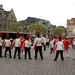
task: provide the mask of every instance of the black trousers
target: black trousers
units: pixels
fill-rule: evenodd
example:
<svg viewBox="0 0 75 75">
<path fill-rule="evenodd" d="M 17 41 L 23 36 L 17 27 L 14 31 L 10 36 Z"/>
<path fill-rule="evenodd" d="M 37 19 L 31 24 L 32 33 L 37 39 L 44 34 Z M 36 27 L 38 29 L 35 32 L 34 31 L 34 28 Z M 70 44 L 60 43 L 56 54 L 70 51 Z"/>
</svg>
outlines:
<svg viewBox="0 0 75 75">
<path fill-rule="evenodd" d="M 53 48 L 52 46 L 50 54 L 51 52 L 52 54 Z"/>
<path fill-rule="evenodd" d="M 26 47 L 25 48 L 25 60 L 27 57 L 27 52 L 30 60 L 31 58 L 30 48 Z"/>
<path fill-rule="evenodd" d="M 63 54 L 63 50 L 57 50 L 56 53 L 55 59 L 53 60 L 57 60 L 58 58 L 59 53 L 60 54 L 62 62 L 64 59 Z"/>
<path fill-rule="evenodd" d="M 43 46 L 36 46 L 35 53 L 35 59 L 37 59 L 37 53 L 39 52 L 41 59 L 43 59 L 42 47 Z"/>
<path fill-rule="evenodd" d="M 16 58 L 16 54 L 18 50 L 18 58 L 22 58 L 20 56 L 20 47 L 15 47 L 14 58 Z"/>
<path fill-rule="evenodd" d="M 46 42 L 46 48 L 48 46 L 49 48 L 49 42 Z"/>
<path fill-rule="evenodd" d="M 46 49 L 46 45 L 44 43 L 41 43 L 45 45 L 43 45 L 44 48 L 44 52 Z"/>
<path fill-rule="evenodd" d="M 44 50 L 46 50 L 46 45 L 44 45 Z"/>
<path fill-rule="evenodd" d="M 0 58 L 2 55 L 2 46 L 0 46 Z"/>
<path fill-rule="evenodd" d="M 8 50 L 9 52 L 9 56 L 11 59 L 11 52 L 10 47 L 5 47 L 5 52 L 4 56 L 5 58 Z"/>
</svg>

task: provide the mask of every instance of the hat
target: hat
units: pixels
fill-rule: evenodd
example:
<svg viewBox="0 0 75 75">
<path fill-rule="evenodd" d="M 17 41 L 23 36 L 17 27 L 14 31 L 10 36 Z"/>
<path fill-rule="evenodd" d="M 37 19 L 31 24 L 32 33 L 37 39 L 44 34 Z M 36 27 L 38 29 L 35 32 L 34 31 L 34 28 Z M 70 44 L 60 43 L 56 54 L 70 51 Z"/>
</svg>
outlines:
<svg viewBox="0 0 75 75">
<path fill-rule="evenodd" d="M 19 32 L 16 32 L 16 35 L 19 35 Z"/>
<path fill-rule="evenodd" d="M 60 34 L 59 33 L 58 38 L 61 38 L 63 36 Z"/>
<path fill-rule="evenodd" d="M 40 30 L 37 30 L 36 33 L 37 37 L 40 37 Z"/>
<path fill-rule="evenodd" d="M 27 38 L 31 37 L 30 36 L 30 34 L 27 34 Z"/>
<path fill-rule="evenodd" d="M 44 34 L 44 37 L 46 37 L 46 34 Z"/>
<path fill-rule="evenodd" d="M 24 37 L 23 33 L 21 36 L 22 37 Z"/>
<path fill-rule="evenodd" d="M 53 39 L 54 37 L 55 36 L 50 37 Z"/>
<path fill-rule="evenodd" d="M 16 32 L 16 38 L 19 38 L 20 37 L 19 32 Z"/>
<path fill-rule="evenodd" d="M 6 33 L 6 36 L 10 36 L 9 33 Z"/>
<path fill-rule="evenodd" d="M 2 36 L 2 32 L 0 32 L 0 36 Z"/>
<path fill-rule="evenodd" d="M 38 30 L 37 29 L 36 34 L 40 34 L 40 30 Z"/>
<path fill-rule="evenodd" d="M 54 38 L 54 36 L 51 37 Z"/>
</svg>

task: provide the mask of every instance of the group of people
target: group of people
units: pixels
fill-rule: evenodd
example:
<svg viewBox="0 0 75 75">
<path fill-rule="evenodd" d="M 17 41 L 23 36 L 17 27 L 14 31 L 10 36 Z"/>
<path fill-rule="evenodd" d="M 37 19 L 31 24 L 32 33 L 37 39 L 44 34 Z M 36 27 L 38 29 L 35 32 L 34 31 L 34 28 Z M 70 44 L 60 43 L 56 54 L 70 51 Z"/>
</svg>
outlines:
<svg viewBox="0 0 75 75">
<path fill-rule="evenodd" d="M 21 52 L 25 52 L 24 55 L 25 53 L 25 58 L 26 60 L 27 53 L 28 51 L 29 59 L 31 60 L 30 48 L 31 44 L 31 40 L 29 40 L 30 35 L 29 33 L 25 39 L 24 36 L 25 35 L 21 35 L 20 37 L 19 32 L 16 33 L 16 38 L 14 40 L 10 39 L 10 37 L 9 33 L 6 33 L 6 37 L 3 41 L 2 38 L 2 32 L 0 32 L 0 57 L 3 57 L 2 54 L 2 49 L 6 48 L 5 49 L 5 51 L 4 55 L 5 59 L 7 55 L 7 52 L 9 52 L 9 58 L 12 58 L 11 54 L 11 50 L 14 48 L 15 48 L 14 53 L 13 59 L 14 58 L 15 59 L 18 51 L 18 58 L 21 59 L 21 55 L 20 54 Z"/>
<path fill-rule="evenodd" d="M 7 56 L 7 52 L 9 52 L 9 58 L 12 58 L 11 49 L 12 51 L 14 47 L 14 56 L 13 57 L 15 60 L 17 55 L 18 55 L 18 58 L 21 59 L 21 53 L 22 51 L 25 58 L 26 60 L 27 58 L 27 53 L 30 60 L 32 59 L 31 56 L 31 50 L 30 52 L 31 48 L 32 42 L 30 38 L 30 34 L 27 34 L 26 38 L 24 38 L 24 35 L 20 35 L 18 31 L 16 34 L 16 38 L 14 39 L 10 39 L 10 37 L 9 33 L 6 33 L 6 37 L 3 41 L 2 36 L 2 32 L 0 32 L 0 57 L 4 57 L 2 55 L 2 49 L 4 49 L 5 47 L 4 58 L 8 57 Z M 36 41 L 35 57 L 35 60 L 37 60 L 37 54 L 39 51 L 41 59 L 43 60 L 42 45 L 45 51 L 46 49 L 46 40 L 47 42 L 47 46 L 49 46 L 49 42 L 47 41 L 50 39 L 46 39 L 46 35 L 43 37 L 40 36 L 40 32 L 39 29 L 36 33 L 36 38 L 34 39 L 34 43 L 32 49 L 33 51 L 34 47 Z M 18 54 L 17 54 L 17 53 L 18 53 Z"/>
<path fill-rule="evenodd" d="M 14 53 L 13 59 L 14 58 L 15 59 L 17 55 L 17 51 L 18 53 L 18 58 L 21 59 L 21 52 L 23 52 L 24 58 L 27 59 L 27 53 L 30 61 L 32 59 L 31 56 L 31 51 L 29 50 L 33 49 L 31 50 L 35 49 L 35 60 L 37 60 L 37 56 L 38 52 L 39 52 L 41 60 L 43 60 L 43 55 L 42 48 L 43 48 L 45 52 L 46 50 L 47 45 L 50 49 L 50 52 L 51 54 L 55 52 L 56 54 L 54 60 L 55 62 L 58 58 L 59 53 L 61 57 L 62 62 L 64 59 L 64 55 L 65 51 L 68 59 L 69 58 L 69 54 L 68 51 L 70 42 L 69 41 L 67 38 L 62 39 L 62 35 L 61 34 L 57 35 L 59 36 L 55 38 L 53 37 L 52 36 L 50 40 L 48 37 L 47 38 L 45 33 L 43 37 L 40 36 L 40 32 L 41 31 L 37 30 L 35 40 L 34 38 L 34 43 L 31 49 L 32 42 L 30 38 L 30 34 L 27 35 L 25 39 L 24 36 L 25 35 L 21 35 L 20 37 L 19 32 L 16 33 L 16 38 L 14 40 L 10 39 L 10 37 L 9 33 L 6 33 L 6 39 L 2 40 L 2 34 L 0 31 L 0 57 L 3 57 L 2 54 L 2 49 L 6 48 L 5 49 L 5 51 L 4 56 L 6 58 L 8 50 L 9 52 L 9 58 L 12 58 L 11 51 L 14 47 L 15 48 Z M 75 41 L 73 41 L 73 45 L 75 42 Z"/>
<path fill-rule="evenodd" d="M 62 62 L 64 60 L 64 56 L 66 53 L 66 57 L 69 58 L 69 54 L 68 50 L 69 48 L 70 42 L 67 37 L 63 38 L 62 37 L 61 33 L 60 35 L 59 33 L 58 37 L 54 37 L 56 38 L 52 37 L 50 43 L 50 49 L 51 47 L 50 51 L 51 49 L 50 53 L 56 53 L 54 60 L 55 61 L 57 61 L 58 57 L 59 53 L 60 54 Z M 72 44 L 73 42 L 73 46 L 75 46 L 75 39 L 73 39 Z M 75 60 L 74 58 L 73 60 Z"/>
</svg>

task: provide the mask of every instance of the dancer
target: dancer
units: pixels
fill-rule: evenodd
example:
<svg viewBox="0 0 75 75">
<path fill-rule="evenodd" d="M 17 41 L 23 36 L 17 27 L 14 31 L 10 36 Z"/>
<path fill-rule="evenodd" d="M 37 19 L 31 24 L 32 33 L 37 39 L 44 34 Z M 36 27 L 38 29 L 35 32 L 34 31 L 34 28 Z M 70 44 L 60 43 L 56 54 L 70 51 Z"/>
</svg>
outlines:
<svg viewBox="0 0 75 75">
<path fill-rule="evenodd" d="M 68 59 L 69 57 L 69 52 L 68 54 L 69 45 L 69 41 L 66 37 L 64 41 L 63 39 L 64 47 L 64 53 L 65 51 Z"/>
<path fill-rule="evenodd" d="M 51 38 L 50 45 L 50 50 L 51 50 L 50 52 L 51 54 L 54 48 L 54 40 L 55 39 Z"/>
<path fill-rule="evenodd" d="M 46 34 L 43 34 L 43 37 L 41 37 L 42 41 L 42 45 L 44 49 L 45 52 L 46 50 Z"/>
<path fill-rule="evenodd" d="M 27 51 L 28 53 L 29 59 L 31 60 L 32 59 L 31 56 L 31 51 L 30 53 L 31 45 L 31 40 L 28 38 L 30 38 L 30 34 L 28 34 L 24 43 L 25 53 L 25 59 L 27 59 Z"/>
<path fill-rule="evenodd" d="M 14 58 L 15 60 L 16 56 L 17 50 L 18 52 L 18 58 L 21 59 L 20 54 L 20 45 L 21 45 L 20 41 L 19 32 L 16 33 L 16 38 L 13 42 L 14 48 L 15 46 Z"/>
<path fill-rule="evenodd" d="M 25 40 L 24 35 L 21 35 L 21 40 L 20 41 L 21 45 L 20 46 L 21 50 L 23 53 L 23 55 L 25 55 L 24 48 L 24 44 Z"/>
<path fill-rule="evenodd" d="M 6 33 L 6 39 L 4 40 L 5 52 L 4 57 L 6 58 L 7 51 L 9 51 L 9 58 L 13 58 L 11 56 L 11 49 L 10 48 L 11 44 L 10 37 L 9 33 Z"/>
<path fill-rule="evenodd" d="M 42 41 L 40 35 L 40 31 L 38 30 L 36 34 L 37 36 L 34 41 L 33 49 L 35 49 L 35 60 L 37 60 L 37 54 L 39 51 L 40 55 L 42 61 L 43 60 L 43 56 L 42 49 Z"/>
<path fill-rule="evenodd" d="M 56 61 L 58 58 L 59 53 L 60 54 L 62 62 L 64 59 L 63 55 L 64 45 L 61 39 L 61 35 L 59 35 L 59 39 L 57 43 L 55 43 L 55 45 L 56 53 L 54 61 Z"/>
</svg>

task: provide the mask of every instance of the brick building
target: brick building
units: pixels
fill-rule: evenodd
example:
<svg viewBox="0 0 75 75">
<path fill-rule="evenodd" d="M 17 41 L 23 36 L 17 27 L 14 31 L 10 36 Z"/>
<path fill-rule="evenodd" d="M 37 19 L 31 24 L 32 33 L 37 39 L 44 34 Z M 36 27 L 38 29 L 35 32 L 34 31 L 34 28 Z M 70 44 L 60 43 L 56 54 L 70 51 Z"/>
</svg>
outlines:
<svg viewBox="0 0 75 75">
<path fill-rule="evenodd" d="M 73 31 L 75 28 L 75 18 L 70 18 L 72 19 L 67 19 L 67 36 L 68 38 L 72 38 L 75 37 L 75 33 L 73 33 Z"/>
</svg>

